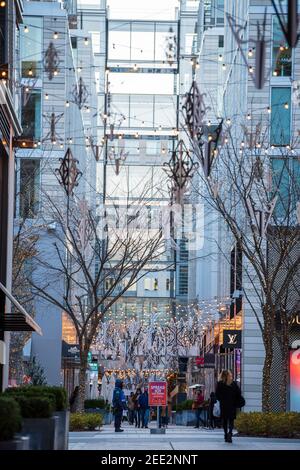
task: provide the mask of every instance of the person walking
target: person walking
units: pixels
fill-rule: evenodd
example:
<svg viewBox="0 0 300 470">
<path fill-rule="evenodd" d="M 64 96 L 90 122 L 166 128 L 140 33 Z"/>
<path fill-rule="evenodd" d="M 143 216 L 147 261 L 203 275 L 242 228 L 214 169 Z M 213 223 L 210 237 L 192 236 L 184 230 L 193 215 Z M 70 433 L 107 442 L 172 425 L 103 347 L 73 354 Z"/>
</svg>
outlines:
<svg viewBox="0 0 300 470">
<path fill-rule="evenodd" d="M 128 421 L 130 425 L 133 425 L 135 420 L 135 409 L 134 394 L 135 393 L 131 392 L 129 397 L 128 398 Z"/>
<path fill-rule="evenodd" d="M 146 388 L 145 388 L 143 393 L 139 396 L 139 402 L 141 413 L 141 420 L 142 428 L 148 428 L 149 416 L 150 412 L 148 396 L 148 392 Z"/>
<path fill-rule="evenodd" d="M 115 388 L 113 394 L 113 398 L 112 405 L 113 403 L 114 420 L 115 432 L 122 432 L 125 430 L 121 429 L 121 424 L 123 415 L 123 411 L 126 407 L 126 400 L 125 395 L 123 391 L 123 384 L 122 380 L 118 379 L 117 379 L 115 384 Z"/>
<path fill-rule="evenodd" d="M 195 428 L 199 428 L 200 426 L 200 420 L 203 426 L 204 426 L 204 422 L 201 416 L 203 409 L 204 398 L 204 394 L 202 390 L 200 390 L 197 394 L 195 401 L 194 399 L 193 407 L 196 412 L 196 424 Z"/>
<path fill-rule="evenodd" d="M 141 389 L 139 388 L 137 388 L 135 393 L 133 397 L 134 405 L 135 417 L 134 415 L 135 423 L 135 427 L 136 427 L 140 428 L 141 422 L 141 412 L 139 402 L 139 397 L 141 394 Z"/>
<path fill-rule="evenodd" d="M 236 417 L 236 409 L 241 407 L 245 405 L 245 402 L 241 394 L 240 388 L 234 380 L 233 382 L 233 376 L 230 370 L 223 370 L 220 375 L 218 383 L 216 389 L 216 399 L 220 402 L 221 418 L 223 426 L 224 432 L 224 436 L 225 442 L 232 443 L 232 433 L 234 425 L 234 421 Z"/>
</svg>

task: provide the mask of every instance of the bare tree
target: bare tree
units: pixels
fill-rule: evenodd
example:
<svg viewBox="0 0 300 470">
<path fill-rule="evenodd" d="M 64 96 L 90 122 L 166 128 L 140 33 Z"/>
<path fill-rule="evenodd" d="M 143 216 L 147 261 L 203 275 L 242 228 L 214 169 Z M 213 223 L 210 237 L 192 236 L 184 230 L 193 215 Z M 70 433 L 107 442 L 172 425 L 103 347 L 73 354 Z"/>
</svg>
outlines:
<svg viewBox="0 0 300 470">
<path fill-rule="evenodd" d="M 123 201 L 122 217 L 119 208 L 115 203 L 108 203 L 105 208 L 97 213 L 89 209 L 86 201 L 73 198 L 69 201 L 67 215 L 66 205 L 62 205 L 45 195 L 48 201 L 47 220 L 55 224 L 53 250 L 53 258 L 48 252 L 46 257 L 41 251 L 35 256 L 36 275 L 31 277 L 30 282 L 34 293 L 67 313 L 75 326 L 80 352 L 79 395 L 78 410 L 82 410 L 84 405 L 86 381 L 86 373 L 88 365 L 88 353 L 101 325 L 101 321 L 114 303 L 124 295 L 128 289 L 149 272 L 167 269 L 170 264 L 165 258 L 165 243 L 160 226 L 154 229 L 147 224 L 147 200 L 140 198 L 133 202 Z M 59 284 L 65 286 L 63 293 L 59 291 Z M 57 285 L 57 294 L 54 293 Z"/>
<path fill-rule="evenodd" d="M 249 125 L 236 126 L 232 130 L 230 121 L 223 131 L 222 143 L 215 138 L 212 131 L 205 136 L 203 124 L 194 127 L 190 125 L 187 133 L 195 155 L 202 162 L 202 167 L 198 174 L 199 184 L 194 186 L 194 190 L 203 201 L 221 216 L 243 256 L 243 275 L 244 295 L 252 309 L 261 331 L 266 355 L 263 368 L 262 405 L 263 411 L 270 411 L 271 377 L 271 368 L 273 357 L 274 337 L 278 338 L 282 352 L 284 364 L 281 387 L 281 399 L 282 409 L 286 407 L 288 323 L 292 308 L 288 308 L 289 294 L 294 283 L 299 284 L 299 265 L 300 259 L 299 248 L 300 238 L 299 221 L 297 217 L 297 203 L 300 198 L 299 158 L 294 149 L 298 146 L 298 140 L 285 147 L 271 147 L 269 143 L 270 126 L 264 121 L 259 121 L 249 129 Z M 255 304 L 256 299 L 260 302 L 261 316 L 257 310 Z M 281 325 L 280 331 L 275 328 L 278 318 Z"/>
<path fill-rule="evenodd" d="M 33 300 L 33 296 L 30 286 L 27 281 L 27 276 L 30 264 L 36 253 L 36 245 L 38 238 L 37 232 L 32 224 L 28 224 L 26 219 L 20 222 L 14 235 L 13 246 L 13 259 L 12 282 L 12 287 L 14 295 L 20 304 L 24 306 L 29 313 L 34 317 Z M 22 383 L 24 374 L 23 359 L 23 349 L 30 336 L 30 332 L 12 332 L 10 339 L 10 354 L 9 358 L 10 362 L 10 378 L 14 380 L 18 383 Z"/>
</svg>

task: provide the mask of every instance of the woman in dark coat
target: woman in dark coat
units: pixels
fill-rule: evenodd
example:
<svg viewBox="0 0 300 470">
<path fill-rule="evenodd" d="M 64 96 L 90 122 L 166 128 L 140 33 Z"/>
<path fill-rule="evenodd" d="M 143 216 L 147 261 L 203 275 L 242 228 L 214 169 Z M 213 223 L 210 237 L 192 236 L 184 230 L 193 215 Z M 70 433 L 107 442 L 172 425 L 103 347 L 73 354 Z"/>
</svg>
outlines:
<svg viewBox="0 0 300 470">
<path fill-rule="evenodd" d="M 227 370 L 223 370 L 220 375 L 219 381 L 217 385 L 216 392 L 216 398 L 220 403 L 221 417 L 223 425 L 225 441 L 231 443 L 232 441 L 232 433 L 234 425 L 234 420 L 236 417 L 236 410 L 241 400 L 241 392 L 239 387 L 236 382 L 233 381 L 233 377 L 231 371 Z"/>
</svg>

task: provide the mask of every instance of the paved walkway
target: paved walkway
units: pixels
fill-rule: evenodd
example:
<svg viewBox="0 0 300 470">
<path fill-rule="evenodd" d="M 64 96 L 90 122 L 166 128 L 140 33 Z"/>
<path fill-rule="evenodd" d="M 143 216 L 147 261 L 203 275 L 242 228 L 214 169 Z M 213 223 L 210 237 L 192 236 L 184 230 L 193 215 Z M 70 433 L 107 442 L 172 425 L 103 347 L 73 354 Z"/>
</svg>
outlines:
<svg viewBox="0 0 300 470">
<path fill-rule="evenodd" d="M 177 451 L 184 450 L 300 450 L 300 440 L 278 439 L 253 438 L 239 437 L 233 438 L 233 444 L 228 444 L 224 442 L 222 430 L 199 430 L 189 427 L 170 426 L 166 431 L 166 435 L 150 435 L 149 429 L 137 429 L 124 423 L 124 433 L 115 433 L 112 426 L 104 426 L 101 431 L 93 432 L 71 432 L 69 440 L 69 449 L 73 450 L 173 450 Z"/>
</svg>

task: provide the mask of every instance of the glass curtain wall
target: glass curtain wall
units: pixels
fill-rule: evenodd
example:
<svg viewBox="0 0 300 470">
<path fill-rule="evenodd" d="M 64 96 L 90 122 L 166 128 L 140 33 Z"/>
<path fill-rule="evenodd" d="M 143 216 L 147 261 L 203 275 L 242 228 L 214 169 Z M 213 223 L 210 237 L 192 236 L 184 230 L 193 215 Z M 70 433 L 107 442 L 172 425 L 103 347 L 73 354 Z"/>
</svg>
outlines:
<svg viewBox="0 0 300 470">
<path fill-rule="evenodd" d="M 167 206 L 169 202 L 166 175 L 162 168 L 164 163 L 170 159 L 170 152 L 173 148 L 176 139 L 177 91 L 177 79 L 178 69 L 177 56 L 172 64 L 167 63 L 166 44 L 171 31 L 177 34 L 177 23 L 165 21 L 122 21 L 110 20 L 108 24 L 108 94 L 106 114 L 108 122 L 107 129 L 108 136 L 106 176 L 108 183 L 106 202 L 119 200 L 119 208 L 129 196 L 130 201 L 138 200 L 144 192 L 149 200 L 149 221 L 156 218 L 155 212 L 163 205 Z M 171 272 L 166 272 L 163 278 L 158 274 L 154 273 L 139 282 L 115 307 L 118 320 L 122 320 L 122 316 L 130 317 L 136 314 L 145 318 L 157 311 L 165 317 L 171 296 Z M 170 264 L 171 253 L 167 250 L 159 261 Z M 123 154 L 123 158 L 119 158 L 118 168 L 115 160 Z M 155 296 L 155 307 L 152 300 L 151 296 Z"/>
</svg>

